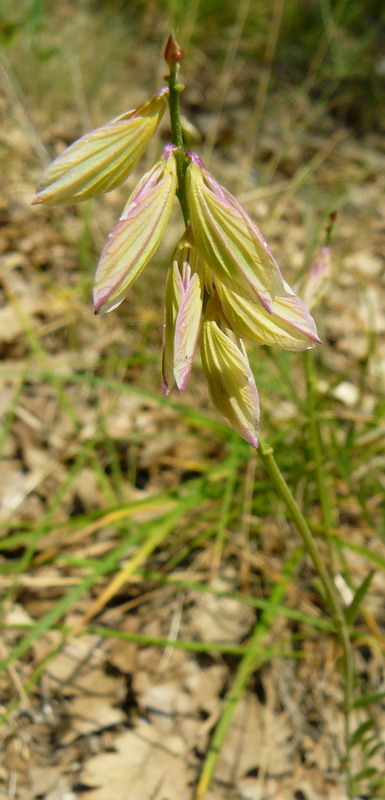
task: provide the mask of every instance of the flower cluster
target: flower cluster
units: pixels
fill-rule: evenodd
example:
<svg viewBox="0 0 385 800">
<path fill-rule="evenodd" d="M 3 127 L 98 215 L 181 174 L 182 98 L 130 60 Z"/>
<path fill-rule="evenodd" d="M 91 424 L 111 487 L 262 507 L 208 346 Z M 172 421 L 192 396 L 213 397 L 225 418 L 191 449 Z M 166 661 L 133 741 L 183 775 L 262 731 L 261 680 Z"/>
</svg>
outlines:
<svg viewBox="0 0 385 800">
<path fill-rule="evenodd" d="M 276 345 L 289 350 L 307 349 L 319 341 L 314 321 L 304 304 L 285 281 L 276 262 L 260 232 L 248 214 L 231 194 L 212 177 L 195 153 L 184 151 L 184 188 L 189 214 L 188 224 L 174 252 L 167 275 L 162 366 L 164 392 L 168 394 L 174 383 L 182 393 L 188 384 L 196 349 L 199 341 L 203 367 L 213 403 L 236 431 L 254 447 L 258 447 L 259 405 L 258 393 L 244 343 L 245 337 L 259 344 Z M 32 203 L 62 204 L 81 201 L 111 190 L 122 183 L 137 163 L 166 110 L 169 88 L 162 88 L 147 104 L 119 116 L 76 141 L 47 168 Z M 178 148 L 172 143 L 165 147 L 159 160 L 140 180 L 105 243 L 97 267 L 93 294 L 95 313 L 112 310 L 121 303 L 132 283 L 137 279 L 156 251 L 169 221 L 175 196 L 180 191 L 180 175 L 177 162 Z"/>
</svg>

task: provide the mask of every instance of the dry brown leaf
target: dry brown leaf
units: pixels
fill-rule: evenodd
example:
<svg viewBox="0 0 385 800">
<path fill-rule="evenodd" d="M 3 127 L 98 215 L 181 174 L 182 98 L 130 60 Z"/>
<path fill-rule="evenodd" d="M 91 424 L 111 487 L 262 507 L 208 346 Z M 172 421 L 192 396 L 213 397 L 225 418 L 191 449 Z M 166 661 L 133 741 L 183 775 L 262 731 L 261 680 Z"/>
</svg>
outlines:
<svg viewBox="0 0 385 800">
<path fill-rule="evenodd" d="M 195 595 L 195 603 L 190 614 L 186 614 L 194 636 L 204 642 L 237 643 L 249 632 L 255 616 L 253 609 L 245 604 L 228 597 L 220 597 L 208 593 Z M 229 582 L 218 579 L 213 585 L 214 589 L 225 591 L 229 589 Z"/>
<path fill-rule="evenodd" d="M 125 733 L 114 740 L 115 752 L 103 753 L 87 761 L 81 773 L 81 782 L 92 790 L 82 793 L 83 800 L 146 800 L 180 800 L 192 797 L 190 782 L 195 775 L 188 760 L 188 752 L 182 739 L 178 736 L 160 731 L 153 725 L 140 721 L 134 730 Z"/>
</svg>

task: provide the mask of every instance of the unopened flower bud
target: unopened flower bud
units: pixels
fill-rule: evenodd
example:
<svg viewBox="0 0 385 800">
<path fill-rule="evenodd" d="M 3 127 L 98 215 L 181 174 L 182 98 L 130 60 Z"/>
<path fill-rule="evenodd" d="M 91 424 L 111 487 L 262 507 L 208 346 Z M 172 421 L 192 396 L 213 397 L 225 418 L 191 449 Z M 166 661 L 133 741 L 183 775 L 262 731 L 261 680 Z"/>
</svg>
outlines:
<svg viewBox="0 0 385 800">
<path fill-rule="evenodd" d="M 330 248 L 325 245 L 312 264 L 309 270 L 305 276 L 301 285 L 300 292 L 306 307 L 310 310 L 320 301 L 327 288 L 327 285 L 330 278 L 331 269 Z"/>
<path fill-rule="evenodd" d="M 167 41 L 164 53 L 164 58 L 167 64 L 180 63 L 184 58 L 184 51 L 177 42 L 174 32 L 172 32 L 169 37 Z"/>
</svg>

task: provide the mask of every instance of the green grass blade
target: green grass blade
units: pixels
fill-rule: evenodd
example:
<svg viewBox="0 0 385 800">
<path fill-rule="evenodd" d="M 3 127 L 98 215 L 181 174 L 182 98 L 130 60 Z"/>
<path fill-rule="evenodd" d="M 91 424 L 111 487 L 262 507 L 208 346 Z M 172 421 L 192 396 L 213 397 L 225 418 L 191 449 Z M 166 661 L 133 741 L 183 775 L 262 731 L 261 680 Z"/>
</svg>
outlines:
<svg viewBox="0 0 385 800">
<path fill-rule="evenodd" d="M 246 652 L 241 661 L 231 687 L 224 700 L 223 709 L 212 738 L 201 772 L 196 794 L 196 800 L 203 800 L 211 783 L 219 756 L 232 721 L 236 706 L 246 688 L 254 670 L 268 659 L 261 648 L 261 641 L 270 627 L 275 615 L 271 609 L 266 609 L 255 627 L 249 642 Z M 285 594 L 287 586 L 303 556 L 303 548 L 297 548 L 285 565 L 282 572 L 280 581 L 273 588 L 270 599 L 273 604 L 280 604 Z"/>
<path fill-rule="evenodd" d="M 371 571 L 364 579 L 356 591 L 352 601 L 346 610 L 345 615 L 346 615 L 346 619 L 349 625 L 352 625 L 360 611 L 360 607 L 371 585 L 375 572 Z"/>
</svg>

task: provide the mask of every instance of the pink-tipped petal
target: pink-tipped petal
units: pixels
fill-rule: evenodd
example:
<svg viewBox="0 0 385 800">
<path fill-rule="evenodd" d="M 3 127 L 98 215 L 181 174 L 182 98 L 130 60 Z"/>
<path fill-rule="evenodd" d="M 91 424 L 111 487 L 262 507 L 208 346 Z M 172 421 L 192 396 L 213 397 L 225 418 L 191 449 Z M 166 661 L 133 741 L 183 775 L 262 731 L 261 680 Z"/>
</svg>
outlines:
<svg viewBox="0 0 385 800">
<path fill-rule="evenodd" d="M 175 381 L 178 388 L 181 392 L 185 391 L 190 377 L 198 339 L 201 321 L 203 289 L 199 258 L 196 247 L 191 238 L 191 233 L 188 229 L 182 237 L 175 251 L 168 275 L 166 289 L 166 307 L 163 344 L 162 367 L 164 392 L 167 394 Z"/>
<path fill-rule="evenodd" d="M 190 376 L 198 340 L 201 320 L 202 306 L 202 287 L 200 277 L 196 272 L 188 282 L 185 290 L 182 296 L 175 324 L 174 355 L 174 375 L 177 386 L 180 391 L 184 392 L 187 386 Z"/>
<path fill-rule="evenodd" d="M 331 269 L 330 248 L 326 246 L 321 251 L 311 266 L 309 272 L 305 275 L 304 280 L 299 291 L 303 299 L 305 306 L 310 310 L 320 301 L 327 287 L 328 282 L 330 278 Z"/>
<path fill-rule="evenodd" d="M 275 297 L 268 312 L 259 302 L 251 302 L 217 281 L 216 287 L 224 314 L 232 329 L 241 336 L 246 337 L 260 344 L 275 345 L 288 350 L 303 350 L 313 347 L 315 343 L 321 343 L 318 336 L 314 320 L 302 302 L 285 282 L 286 297 Z"/>
<path fill-rule="evenodd" d="M 177 185 L 176 165 L 172 146 L 167 146 L 160 161 L 142 178 L 128 202 L 120 219 L 107 238 L 97 267 L 93 295 L 95 312 L 110 311 L 122 302 L 131 284 L 137 279 L 156 251 L 169 221 Z"/>
<path fill-rule="evenodd" d="M 259 410 L 259 399 L 256 385 L 243 344 L 235 341 L 222 330 L 214 319 L 208 319 L 203 321 L 201 339 L 201 351 L 202 363 L 206 377 L 211 398 L 214 405 L 227 419 L 236 432 L 254 447 L 258 448 Z"/>
<path fill-rule="evenodd" d="M 207 262 L 215 277 L 228 287 L 251 301 L 258 299 L 268 311 L 269 305 L 276 295 L 285 296 L 284 282 L 279 268 L 258 228 L 247 213 L 232 195 L 218 183 L 204 167 L 198 156 L 189 152 L 190 162 L 186 172 L 186 184 L 194 237 L 203 258 Z"/>
<path fill-rule="evenodd" d="M 57 205 L 79 202 L 110 191 L 122 183 L 138 162 L 149 140 L 157 128 L 167 106 L 167 89 L 162 89 L 149 102 L 136 109 L 123 113 L 109 122 L 86 134 L 72 144 L 48 166 L 43 175 L 32 203 L 34 205 L 43 203 Z"/>
<path fill-rule="evenodd" d="M 167 277 L 165 299 L 165 314 L 163 330 L 162 366 L 163 388 L 164 395 L 168 395 L 174 384 L 174 348 L 175 324 L 179 306 L 183 291 L 183 285 L 177 262 L 173 259 L 169 267 Z"/>
</svg>

